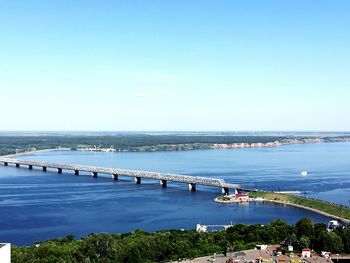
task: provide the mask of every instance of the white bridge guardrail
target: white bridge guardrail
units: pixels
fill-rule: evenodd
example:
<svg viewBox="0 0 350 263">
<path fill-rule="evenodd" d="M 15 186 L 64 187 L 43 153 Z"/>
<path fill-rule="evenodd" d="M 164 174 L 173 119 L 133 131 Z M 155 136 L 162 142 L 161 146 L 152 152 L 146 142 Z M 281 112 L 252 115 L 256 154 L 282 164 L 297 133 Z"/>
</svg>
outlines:
<svg viewBox="0 0 350 263">
<path fill-rule="evenodd" d="M 107 174 L 122 176 L 136 177 L 177 182 L 182 183 L 196 184 L 201 185 L 231 189 L 236 189 L 240 187 L 240 186 L 236 184 L 226 183 L 223 179 L 204 177 L 164 173 L 134 170 L 114 168 L 99 167 L 95 166 L 90 166 L 71 164 L 67 164 L 48 162 L 35 161 L 29 160 L 8 158 L 0 157 L 0 162 L 9 164 L 30 165 L 34 167 L 42 167 L 76 171 Z"/>
</svg>

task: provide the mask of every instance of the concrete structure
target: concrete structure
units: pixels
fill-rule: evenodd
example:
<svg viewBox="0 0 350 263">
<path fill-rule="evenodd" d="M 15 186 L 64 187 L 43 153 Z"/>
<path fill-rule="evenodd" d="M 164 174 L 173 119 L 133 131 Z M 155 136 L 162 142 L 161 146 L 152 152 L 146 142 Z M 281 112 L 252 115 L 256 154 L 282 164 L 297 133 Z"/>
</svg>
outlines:
<svg viewBox="0 0 350 263">
<path fill-rule="evenodd" d="M 160 185 L 163 187 L 167 187 L 167 180 L 160 180 Z"/>
<path fill-rule="evenodd" d="M 11 263 L 11 244 L 9 243 L 0 243 L 0 262 L 3 263 Z"/>
<path fill-rule="evenodd" d="M 199 232 L 218 231 L 216 230 L 227 230 L 228 228 L 233 226 L 232 222 L 230 225 L 210 224 L 212 225 L 198 224 L 196 226 L 196 231 Z"/>
<path fill-rule="evenodd" d="M 96 177 L 100 174 L 104 174 L 111 175 L 114 180 L 118 180 L 119 175 L 120 176 L 134 177 L 137 184 L 141 184 L 141 179 L 151 179 L 160 181 L 161 187 L 166 187 L 168 181 L 179 183 L 187 183 L 190 191 L 195 191 L 197 185 L 201 185 L 220 188 L 222 192 L 228 194 L 230 188 L 236 192 L 236 189 L 241 188 L 236 184 L 226 183 L 223 179 L 213 178 L 194 176 L 174 174 L 143 171 L 101 167 L 91 166 L 87 166 L 72 164 L 67 164 L 37 161 L 16 159 L 10 158 L 0 157 L 0 162 L 7 166 L 10 164 L 17 166 L 15 167 L 25 166 L 33 168 L 34 167 L 41 167 L 43 171 L 47 171 L 48 168 L 55 169 L 58 173 L 62 173 L 63 170 L 74 171 L 74 175 L 78 175 L 82 172 L 86 172 L 92 174 L 93 177 Z"/>
</svg>

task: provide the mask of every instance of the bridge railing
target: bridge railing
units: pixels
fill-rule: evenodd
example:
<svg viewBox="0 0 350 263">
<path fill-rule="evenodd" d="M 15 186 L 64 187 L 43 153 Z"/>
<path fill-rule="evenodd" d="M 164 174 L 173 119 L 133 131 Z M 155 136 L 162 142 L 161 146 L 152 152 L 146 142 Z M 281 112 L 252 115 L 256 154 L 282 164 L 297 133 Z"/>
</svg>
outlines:
<svg viewBox="0 0 350 263">
<path fill-rule="evenodd" d="M 195 176 L 166 173 L 153 172 L 145 171 L 102 167 L 71 164 L 58 163 L 27 160 L 22 159 L 4 158 L 0 158 L 0 162 L 7 163 L 15 164 L 36 166 L 41 167 L 52 168 L 66 170 L 75 170 L 85 172 L 98 173 L 116 175 L 134 177 L 139 177 L 151 179 L 172 181 L 175 182 L 197 184 L 218 187 L 235 189 L 240 187 L 238 185 L 226 183 L 223 179 Z"/>
</svg>

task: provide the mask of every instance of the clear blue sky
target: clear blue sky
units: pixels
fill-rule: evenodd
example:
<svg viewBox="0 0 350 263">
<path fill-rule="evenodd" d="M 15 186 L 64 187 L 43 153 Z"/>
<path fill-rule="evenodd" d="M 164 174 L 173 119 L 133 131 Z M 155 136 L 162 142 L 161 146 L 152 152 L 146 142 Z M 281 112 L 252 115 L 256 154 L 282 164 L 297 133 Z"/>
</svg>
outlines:
<svg viewBox="0 0 350 263">
<path fill-rule="evenodd" d="M 1 0 L 0 5 L 0 109 L 1 115 L 0 130 L 342 130 L 350 130 L 350 1 L 294 0 L 240 0 L 183 0 L 114 1 L 62 0 Z"/>
</svg>

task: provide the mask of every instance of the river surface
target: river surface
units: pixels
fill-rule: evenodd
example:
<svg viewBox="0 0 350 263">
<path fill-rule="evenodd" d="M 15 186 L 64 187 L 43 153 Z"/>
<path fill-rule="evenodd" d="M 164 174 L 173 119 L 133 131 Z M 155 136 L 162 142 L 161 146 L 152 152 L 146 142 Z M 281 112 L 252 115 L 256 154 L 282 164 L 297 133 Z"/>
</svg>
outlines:
<svg viewBox="0 0 350 263">
<path fill-rule="evenodd" d="M 297 208 L 268 203 L 233 204 L 227 205 L 215 203 L 212 199 L 219 195 L 219 189 L 199 186 L 196 192 L 188 192 L 187 185 L 168 182 L 168 188 L 161 188 L 158 181 L 143 180 L 141 185 L 136 185 L 131 178 L 120 177 L 120 181 L 113 181 L 109 178 L 92 178 L 88 174 L 76 176 L 67 171 L 60 175 L 50 169 L 46 174 L 38 169 L 31 170 L 0 166 L 0 242 L 11 242 L 18 245 L 27 245 L 39 240 L 60 237 L 70 234 L 80 237 L 93 232 L 123 233 L 138 229 L 150 231 L 169 229 L 193 229 L 197 223 L 209 224 L 252 223 L 265 224 L 279 217 L 290 223 L 294 223 L 303 217 L 310 217 L 317 222 L 327 222 L 329 218 Z M 187 151 L 176 152 L 116 153 L 102 153 L 67 151 L 59 151 L 41 152 L 18 155 L 18 158 L 37 160 L 145 170 L 222 178 L 228 182 L 237 183 L 243 186 L 273 190 L 293 190 L 302 191 L 305 195 L 343 204 L 348 206 L 350 198 L 350 143 L 320 143 L 317 144 L 291 145 L 273 148 L 231 149 Z M 300 176 L 301 171 L 309 171 L 309 176 Z"/>
</svg>

